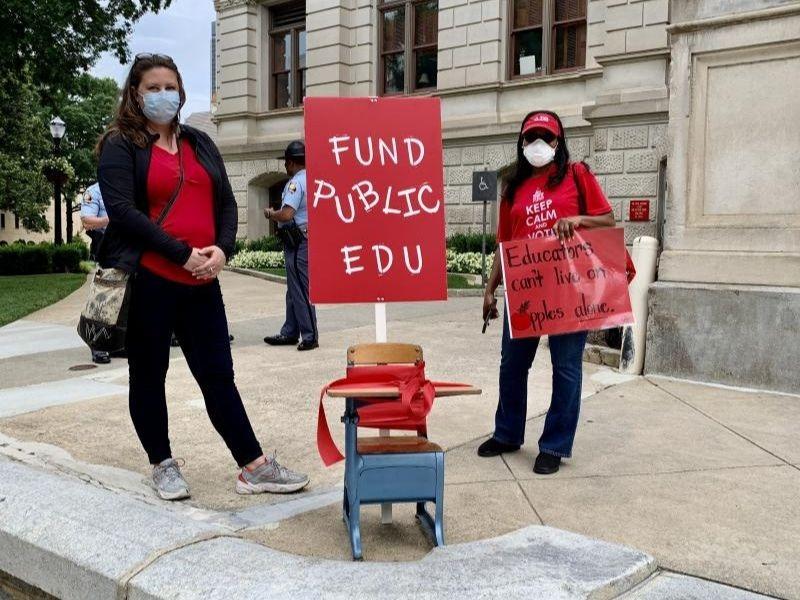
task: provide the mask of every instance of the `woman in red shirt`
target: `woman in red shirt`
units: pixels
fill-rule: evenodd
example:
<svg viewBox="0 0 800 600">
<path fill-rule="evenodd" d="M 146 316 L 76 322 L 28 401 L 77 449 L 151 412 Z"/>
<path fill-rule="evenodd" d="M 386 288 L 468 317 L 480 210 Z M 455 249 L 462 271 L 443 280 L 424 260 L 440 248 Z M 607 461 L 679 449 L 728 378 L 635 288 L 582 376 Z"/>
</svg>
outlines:
<svg viewBox="0 0 800 600">
<path fill-rule="evenodd" d="M 584 163 L 570 163 L 562 122 L 556 114 L 548 111 L 533 111 L 523 121 L 517 144 L 517 160 L 502 192 L 497 238 L 498 243 L 515 239 L 557 236 L 563 241 L 571 238 L 577 228 L 611 227 L 615 225 L 613 212 L 598 182 Z M 539 453 L 534 464 L 535 473 L 548 474 L 557 472 L 562 457 L 570 457 L 579 416 L 582 378 L 582 358 L 587 332 L 548 336 L 553 372 L 552 398 L 539 442 Z M 500 370 L 500 392 L 493 436 L 478 447 L 478 455 L 488 457 L 518 450 L 524 441 L 526 419 L 528 375 L 538 346 L 539 338 L 510 339 L 508 321 L 504 318 Z M 497 318 L 495 291 L 501 280 L 499 247 L 484 296 L 483 317 Z"/>
<path fill-rule="evenodd" d="M 171 57 L 143 52 L 136 57 L 124 85 L 116 118 L 100 141 L 98 179 L 110 221 L 98 255 L 100 266 L 120 268 L 133 274 L 126 343 L 129 366 L 129 407 L 134 427 L 152 465 L 153 485 L 161 498 L 175 500 L 189 497 L 189 488 L 170 450 L 165 383 L 168 368 L 171 336 L 175 333 L 190 369 L 202 391 L 209 416 L 241 469 L 236 484 L 237 493 L 293 492 L 306 486 L 310 478 L 279 465 L 274 457 L 265 456 L 254 433 L 235 384 L 225 311 L 218 276 L 234 247 L 239 212 L 219 151 L 207 134 L 179 123 L 179 111 L 185 100 L 182 79 Z"/>
</svg>

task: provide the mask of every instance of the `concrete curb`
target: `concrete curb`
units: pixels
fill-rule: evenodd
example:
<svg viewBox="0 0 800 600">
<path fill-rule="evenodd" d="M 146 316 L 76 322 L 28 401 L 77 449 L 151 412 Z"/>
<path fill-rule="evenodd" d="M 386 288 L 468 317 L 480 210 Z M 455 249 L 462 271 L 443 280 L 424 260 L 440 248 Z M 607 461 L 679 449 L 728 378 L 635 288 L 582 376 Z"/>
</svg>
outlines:
<svg viewBox="0 0 800 600">
<path fill-rule="evenodd" d="M 238 274 L 250 276 L 277 283 L 285 284 L 287 278 L 256 270 L 227 266 L 224 269 Z M 484 293 L 483 288 L 473 289 L 462 289 L 454 288 L 448 290 L 448 297 L 482 297 Z"/>
<path fill-rule="evenodd" d="M 533 526 L 493 539 L 436 548 L 421 561 L 410 563 L 361 563 L 326 560 L 286 554 L 240 538 L 230 528 L 196 521 L 163 507 L 153 505 L 62 475 L 44 472 L 0 457 L 0 570 L 61 599 L 126 598 L 133 600 L 172 598 L 348 598 L 368 597 L 445 599 L 515 597 L 552 600 L 586 598 L 602 600 L 613 598 L 646 580 L 656 568 L 653 558 L 636 550 L 547 527 Z"/>
</svg>

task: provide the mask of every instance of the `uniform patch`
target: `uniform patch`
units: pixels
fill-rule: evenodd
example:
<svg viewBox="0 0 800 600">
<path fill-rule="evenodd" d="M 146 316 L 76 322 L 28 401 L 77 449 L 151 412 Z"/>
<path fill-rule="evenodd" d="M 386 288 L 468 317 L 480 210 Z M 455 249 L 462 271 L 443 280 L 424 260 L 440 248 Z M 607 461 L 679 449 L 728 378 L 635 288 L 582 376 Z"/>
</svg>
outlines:
<svg viewBox="0 0 800 600">
<path fill-rule="evenodd" d="M 292 193 L 296 192 L 297 190 L 297 185 L 293 182 L 291 182 L 288 187 L 289 191 Z"/>
</svg>

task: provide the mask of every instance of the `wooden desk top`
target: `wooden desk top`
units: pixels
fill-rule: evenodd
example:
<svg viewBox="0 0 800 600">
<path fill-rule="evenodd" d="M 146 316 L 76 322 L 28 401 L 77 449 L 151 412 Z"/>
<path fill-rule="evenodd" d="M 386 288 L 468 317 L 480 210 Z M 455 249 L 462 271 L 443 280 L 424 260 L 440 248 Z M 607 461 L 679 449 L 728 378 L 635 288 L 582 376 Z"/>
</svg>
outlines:
<svg viewBox="0 0 800 600">
<path fill-rule="evenodd" d="M 327 395 L 332 398 L 384 398 L 390 399 L 399 397 L 399 391 L 381 387 L 372 388 L 360 387 L 356 388 L 338 387 L 337 388 L 328 390 Z M 435 397 L 450 397 L 462 395 L 478 395 L 482 394 L 482 389 L 470 386 L 466 387 L 460 386 L 435 386 Z"/>
</svg>

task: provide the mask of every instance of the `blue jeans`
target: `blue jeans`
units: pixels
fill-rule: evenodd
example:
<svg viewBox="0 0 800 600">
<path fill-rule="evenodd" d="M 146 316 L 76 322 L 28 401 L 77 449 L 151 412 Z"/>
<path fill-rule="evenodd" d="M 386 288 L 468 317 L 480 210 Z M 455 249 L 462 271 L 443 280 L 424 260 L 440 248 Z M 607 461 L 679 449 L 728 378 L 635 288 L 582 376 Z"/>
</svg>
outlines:
<svg viewBox="0 0 800 600">
<path fill-rule="evenodd" d="M 539 452 L 562 457 L 570 457 L 577 427 L 580 408 L 582 376 L 582 356 L 588 332 L 577 332 L 568 334 L 549 336 L 549 343 L 553 373 L 551 403 L 546 416 L 543 432 L 539 440 Z M 499 401 L 496 413 L 494 439 L 507 444 L 521 446 L 524 442 L 526 420 L 528 375 L 539 344 L 539 337 L 510 340 L 508 320 L 504 317 L 499 384 Z"/>
</svg>

